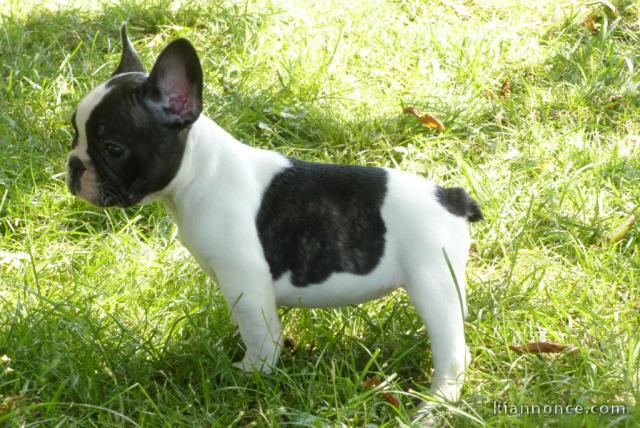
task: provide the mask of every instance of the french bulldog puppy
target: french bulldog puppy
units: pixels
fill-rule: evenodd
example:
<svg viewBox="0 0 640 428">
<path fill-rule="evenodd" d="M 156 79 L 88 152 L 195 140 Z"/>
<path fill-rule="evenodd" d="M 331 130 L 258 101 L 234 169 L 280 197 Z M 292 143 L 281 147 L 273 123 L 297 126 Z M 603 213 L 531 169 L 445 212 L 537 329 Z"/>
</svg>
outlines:
<svg viewBox="0 0 640 428">
<path fill-rule="evenodd" d="M 112 77 L 92 90 L 78 105 L 71 119 L 75 134 L 68 162 L 67 184 L 71 192 L 95 205 L 124 207 L 159 200 L 165 204 L 178 226 L 180 238 L 203 269 L 219 284 L 247 349 L 243 359 L 234 365 L 243 370 L 269 372 L 279 357 L 283 341 L 277 306 L 324 307 L 351 305 L 375 299 L 402 286 L 425 324 L 431 341 L 434 366 L 432 392 L 447 400 L 458 400 L 469 355 L 465 342 L 462 317 L 466 314 L 465 268 L 470 242 L 467 222 L 483 219 L 479 206 L 462 188 L 442 188 L 414 175 L 391 169 L 306 162 L 244 145 L 201 113 L 203 84 L 201 64 L 193 46 L 185 39 L 174 40 L 162 52 L 148 74 L 129 40 L 124 25 L 121 30 L 123 49 L 120 63 Z"/>
</svg>

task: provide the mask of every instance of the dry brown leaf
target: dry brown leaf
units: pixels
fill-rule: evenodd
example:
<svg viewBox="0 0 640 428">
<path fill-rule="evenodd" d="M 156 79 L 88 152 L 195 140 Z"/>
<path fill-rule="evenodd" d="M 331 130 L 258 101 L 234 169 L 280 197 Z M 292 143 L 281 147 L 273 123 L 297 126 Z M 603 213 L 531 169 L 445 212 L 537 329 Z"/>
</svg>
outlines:
<svg viewBox="0 0 640 428">
<path fill-rule="evenodd" d="M 430 128 L 439 130 L 440 131 L 445 131 L 445 128 L 441 121 L 430 114 L 421 112 L 414 107 L 410 106 L 403 109 L 403 113 L 411 114 L 418 118 L 423 124 Z"/>
<path fill-rule="evenodd" d="M 367 390 L 372 389 L 380 385 L 381 384 L 381 380 L 379 378 L 375 377 L 370 377 L 372 378 L 367 378 L 363 384 L 363 389 Z"/>
<path fill-rule="evenodd" d="M 377 377 L 371 377 L 366 379 L 363 383 L 362 387 L 364 390 L 368 390 L 376 388 L 382 384 L 381 380 Z M 399 407 L 400 405 L 399 399 L 393 394 L 389 392 L 382 392 L 382 398 L 389 403 L 395 407 Z"/>
<path fill-rule="evenodd" d="M 557 353 L 566 352 L 570 354 L 574 354 L 578 352 L 577 347 L 570 345 L 562 345 L 550 342 L 531 342 L 526 344 L 520 345 L 509 345 L 510 349 L 516 352 L 523 353 Z"/>
<path fill-rule="evenodd" d="M 500 97 L 507 97 L 511 94 L 511 90 L 510 79 L 508 76 L 503 82 L 500 92 Z"/>
<path fill-rule="evenodd" d="M 605 104 L 605 109 L 608 111 L 619 108 L 625 108 L 628 106 L 628 102 L 623 95 L 615 95 L 610 97 L 609 102 Z"/>
<path fill-rule="evenodd" d="M 588 16 L 583 23 L 583 25 L 589 29 L 592 34 L 597 34 L 600 30 L 600 25 L 595 22 L 595 19 L 597 16 L 596 12 L 591 12 Z"/>
<path fill-rule="evenodd" d="M 389 392 L 383 392 L 382 395 L 383 399 L 388 402 L 393 406 L 399 409 L 400 405 L 399 399 L 396 396 Z"/>
</svg>

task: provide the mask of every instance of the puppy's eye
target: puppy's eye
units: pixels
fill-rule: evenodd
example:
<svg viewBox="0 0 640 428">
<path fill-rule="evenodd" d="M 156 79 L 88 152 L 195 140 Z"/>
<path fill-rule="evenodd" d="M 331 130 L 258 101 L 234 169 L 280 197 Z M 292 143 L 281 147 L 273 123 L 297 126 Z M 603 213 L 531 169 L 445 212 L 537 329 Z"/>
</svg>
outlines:
<svg viewBox="0 0 640 428">
<path fill-rule="evenodd" d="M 119 158 L 124 154 L 125 150 L 120 146 L 116 144 L 112 143 L 107 143 L 104 149 L 107 155 L 112 158 Z"/>
</svg>

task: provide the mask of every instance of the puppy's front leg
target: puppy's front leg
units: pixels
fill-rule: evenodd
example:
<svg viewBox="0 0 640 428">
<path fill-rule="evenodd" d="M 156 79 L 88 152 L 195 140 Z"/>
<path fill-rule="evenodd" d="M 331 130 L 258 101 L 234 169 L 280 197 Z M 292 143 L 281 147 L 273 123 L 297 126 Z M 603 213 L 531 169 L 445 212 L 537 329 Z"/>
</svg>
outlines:
<svg viewBox="0 0 640 428">
<path fill-rule="evenodd" d="M 276 306 L 274 292 L 271 284 L 261 282 L 252 286 L 234 287 L 230 288 L 228 284 L 222 287 L 233 319 L 238 325 L 241 337 L 246 347 L 245 355 L 241 361 L 233 364 L 244 371 L 258 370 L 268 374 L 277 361 L 282 348 L 282 341 L 281 328 Z"/>
</svg>

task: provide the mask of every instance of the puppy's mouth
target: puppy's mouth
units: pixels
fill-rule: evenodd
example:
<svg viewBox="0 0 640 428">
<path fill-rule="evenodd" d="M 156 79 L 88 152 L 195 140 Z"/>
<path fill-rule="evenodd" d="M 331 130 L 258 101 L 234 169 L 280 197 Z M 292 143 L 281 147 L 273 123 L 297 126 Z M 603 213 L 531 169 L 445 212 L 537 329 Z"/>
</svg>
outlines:
<svg viewBox="0 0 640 428">
<path fill-rule="evenodd" d="M 98 197 L 92 202 L 101 207 L 113 207 L 115 206 L 125 208 L 130 207 L 138 203 L 141 198 L 129 193 L 121 191 L 112 185 L 101 183 L 99 187 Z"/>
<path fill-rule="evenodd" d="M 114 187 L 106 184 L 99 184 L 98 187 L 97 193 L 84 192 L 82 188 L 75 192 L 71 189 L 71 193 L 79 197 L 96 206 L 104 208 L 115 207 L 128 208 L 138 203 L 141 198 L 135 196 L 118 190 Z"/>
<path fill-rule="evenodd" d="M 85 164 L 77 158 L 73 157 L 69 161 L 68 167 L 67 184 L 69 190 L 72 194 L 81 198 L 94 205 L 101 207 L 112 207 L 116 206 L 126 208 L 138 203 L 142 198 L 130 192 L 123 191 L 111 183 L 100 180 L 94 166 L 91 163 Z"/>
</svg>

